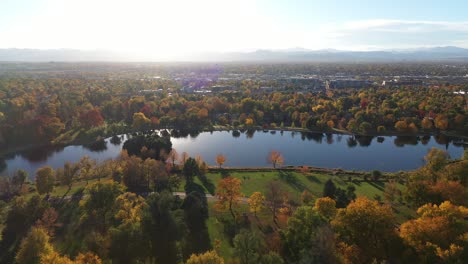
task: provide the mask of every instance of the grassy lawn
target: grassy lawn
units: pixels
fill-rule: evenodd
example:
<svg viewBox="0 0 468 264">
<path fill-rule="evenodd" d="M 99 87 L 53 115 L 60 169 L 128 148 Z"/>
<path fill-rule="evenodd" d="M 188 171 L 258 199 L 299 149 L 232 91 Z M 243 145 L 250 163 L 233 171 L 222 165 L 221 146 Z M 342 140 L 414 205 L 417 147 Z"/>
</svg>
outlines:
<svg viewBox="0 0 468 264">
<path fill-rule="evenodd" d="M 383 198 L 383 193 L 385 186 L 385 182 L 379 181 L 362 181 L 362 177 L 345 175 L 335 176 L 326 174 L 312 173 L 303 174 L 298 172 L 264 171 L 252 172 L 230 171 L 228 175 L 238 178 L 242 180 L 242 186 L 241 191 L 246 196 L 250 196 L 253 192 L 258 191 L 266 193 L 269 181 L 278 180 L 282 186 L 292 197 L 299 198 L 303 191 L 307 191 L 320 198 L 323 192 L 323 186 L 328 179 L 332 179 L 336 186 L 341 188 L 346 189 L 349 184 L 356 188 L 356 194 L 373 199 L 375 195 L 379 195 Z M 207 173 L 207 178 L 216 186 L 222 177 L 220 173 Z M 405 187 L 401 184 L 397 184 L 398 188 L 402 189 Z M 201 184 L 200 180 L 194 179 L 197 183 Z M 351 177 L 352 181 L 349 181 L 348 177 Z M 183 185 L 179 188 L 183 191 Z"/>
</svg>

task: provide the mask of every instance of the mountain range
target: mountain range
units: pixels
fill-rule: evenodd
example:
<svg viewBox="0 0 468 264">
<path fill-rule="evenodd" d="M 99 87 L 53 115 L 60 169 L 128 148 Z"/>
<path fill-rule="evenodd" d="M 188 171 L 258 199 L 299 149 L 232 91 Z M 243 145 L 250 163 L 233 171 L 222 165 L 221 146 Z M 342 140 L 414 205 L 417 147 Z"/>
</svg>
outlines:
<svg viewBox="0 0 468 264">
<path fill-rule="evenodd" d="M 174 61 L 234 61 L 239 62 L 244 61 L 249 62 L 409 62 L 442 61 L 468 62 L 468 49 L 451 46 L 444 47 L 421 48 L 401 50 L 361 51 L 350 51 L 329 49 L 319 50 L 311 50 L 300 48 L 281 50 L 258 50 L 250 52 L 204 53 L 191 54 L 173 58 Z M 13 49 L 0 49 L 0 61 L 21 62 L 47 62 L 51 61 L 64 62 L 74 62 L 97 61 L 109 62 L 112 61 L 128 62 L 143 61 L 166 61 L 169 59 L 164 59 L 146 56 L 140 53 L 116 52 L 105 50 L 93 50 L 89 51 L 69 49 L 52 49 L 48 50 L 32 49 Z"/>
</svg>

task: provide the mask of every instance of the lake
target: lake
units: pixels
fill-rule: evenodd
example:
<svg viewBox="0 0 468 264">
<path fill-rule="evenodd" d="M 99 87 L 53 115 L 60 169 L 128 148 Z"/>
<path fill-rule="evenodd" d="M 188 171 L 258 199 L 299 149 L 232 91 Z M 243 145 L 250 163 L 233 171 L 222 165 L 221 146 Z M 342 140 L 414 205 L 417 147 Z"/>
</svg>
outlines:
<svg viewBox="0 0 468 264">
<path fill-rule="evenodd" d="M 281 152 L 285 160 L 284 165 L 303 165 L 350 170 L 363 170 L 367 171 L 376 170 L 391 172 L 415 169 L 425 164 L 423 158 L 431 147 L 435 147 L 446 150 L 452 158 L 460 158 L 467 143 L 459 139 L 442 136 L 414 136 L 406 137 L 386 136 L 380 137 L 354 136 L 335 134 L 309 133 L 285 131 L 261 131 L 226 131 L 204 132 L 191 134 L 173 133 L 171 140 L 178 153 L 186 152 L 191 156 L 199 155 L 210 165 L 216 165 L 215 158 L 217 154 L 224 154 L 227 159 L 225 166 L 234 167 L 260 167 L 271 166 L 267 161 L 267 156 L 270 151 L 275 150 Z M 23 169 L 29 172 L 31 178 L 37 169 L 48 164 L 55 168 L 63 166 L 66 161 L 77 162 L 82 156 L 87 155 L 94 159 L 101 161 L 117 157 L 127 136 L 123 134 L 121 143 L 113 144 L 108 137 L 105 146 L 98 149 L 82 146 L 69 146 L 62 148 L 48 148 L 32 149 L 25 152 L 17 153 L 4 158 L 2 175 L 10 175 L 18 169 Z"/>
</svg>

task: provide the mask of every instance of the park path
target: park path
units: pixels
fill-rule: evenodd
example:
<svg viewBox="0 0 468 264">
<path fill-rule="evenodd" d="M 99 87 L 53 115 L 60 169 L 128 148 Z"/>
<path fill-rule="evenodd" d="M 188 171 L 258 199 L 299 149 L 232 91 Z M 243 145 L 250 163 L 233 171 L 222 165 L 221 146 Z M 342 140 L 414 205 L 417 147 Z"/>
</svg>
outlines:
<svg viewBox="0 0 468 264">
<path fill-rule="evenodd" d="M 208 201 L 218 201 L 218 199 L 217 197 L 210 194 L 205 194 L 206 197 Z M 173 196 L 174 195 L 181 197 L 181 198 L 185 198 L 186 194 L 185 192 L 173 192 Z M 240 199 L 241 203 L 246 204 L 248 203 L 248 199 L 247 197 L 243 197 L 241 198 Z"/>
</svg>

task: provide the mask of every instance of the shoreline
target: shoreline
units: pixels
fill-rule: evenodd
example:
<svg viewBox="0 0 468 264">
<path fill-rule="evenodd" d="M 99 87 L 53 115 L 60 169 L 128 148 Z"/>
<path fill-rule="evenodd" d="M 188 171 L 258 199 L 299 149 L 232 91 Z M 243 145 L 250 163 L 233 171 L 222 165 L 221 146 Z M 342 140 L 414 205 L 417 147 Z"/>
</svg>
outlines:
<svg viewBox="0 0 468 264">
<path fill-rule="evenodd" d="M 345 130 L 334 129 L 332 130 L 313 130 L 301 128 L 285 127 L 287 128 L 264 128 L 259 126 L 245 127 L 217 126 L 214 126 L 210 128 L 201 128 L 203 129 L 193 130 L 200 133 L 204 132 L 225 131 L 229 132 L 237 130 L 237 131 L 242 130 L 269 131 L 313 133 L 322 134 L 334 134 L 354 136 L 373 137 L 391 137 L 395 136 L 406 137 L 417 137 L 428 136 L 445 135 L 445 136 L 468 140 L 468 136 L 463 135 L 453 131 L 430 132 L 416 133 L 418 134 L 408 133 L 404 133 L 393 131 L 387 131 L 384 133 L 374 132 L 365 134 L 355 133 Z M 76 138 L 70 141 L 60 141 L 48 143 L 31 144 L 7 148 L 0 151 L 0 159 L 4 159 L 9 156 L 17 154 L 21 152 L 37 148 L 50 147 L 61 147 L 86 145 L 92 143 L 97 139 L 81 138 Z M 129 130 L 118 135 L 142 132 L 140 131 Z M 167 130 L 176 129 L 168 127 L 169 128 L 155 128 L 150 130 Z M 111 137 L 114 135 L 105 134 L 100 137 L 107 138 Z M 58 139 L 66 133 L 71 133 L 68 131 L 56 138 Z"/>
</svg>

